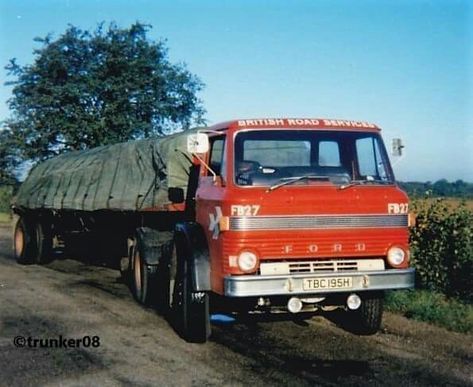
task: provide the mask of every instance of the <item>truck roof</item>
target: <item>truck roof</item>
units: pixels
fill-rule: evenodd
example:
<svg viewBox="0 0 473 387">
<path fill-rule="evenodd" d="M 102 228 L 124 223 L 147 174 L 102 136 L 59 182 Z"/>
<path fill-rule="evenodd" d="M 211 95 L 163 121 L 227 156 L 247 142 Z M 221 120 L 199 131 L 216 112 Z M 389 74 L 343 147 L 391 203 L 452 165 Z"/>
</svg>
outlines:
<svg viewBox="0 0 473 387">
<path fill-rule="evenodd" d="M 375 124 L 363 121 L 320 118 L 257 118 L 255 119 L 237 119 L 216 124 L 207 129 L 219 131 L 226 129 L 253 128 L 263 129 L 286 128 L 292 128 L 299 129 L 303 128 L 316 129 L 343 130 L 354 131 L 366 131 L 377 132 L 381 129 Z"/>
</svg>

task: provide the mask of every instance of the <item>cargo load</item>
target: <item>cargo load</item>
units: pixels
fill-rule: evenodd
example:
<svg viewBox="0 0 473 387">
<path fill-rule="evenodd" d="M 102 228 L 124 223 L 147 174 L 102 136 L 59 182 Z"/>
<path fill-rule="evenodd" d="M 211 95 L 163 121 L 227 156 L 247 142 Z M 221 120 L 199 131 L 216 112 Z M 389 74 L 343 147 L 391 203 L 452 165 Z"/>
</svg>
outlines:
<svg viewBox="0 0 473 387">
<path fill-rule="evenodd" d="M 13 205 L 18 208 L 92 211 L 103 210 L 136 211 L 154 207 L 164 206 L 170 203 L 168 199 L 168 187 L 178 187 L 186 191 L 191 157 L 186 148 L 186 137 L 192 130 L 160 138 L 133 141 L 100 147 L 89 150 L 69 152 L 41 163 L 34 167 L 16 195 Z"/>
</svg>

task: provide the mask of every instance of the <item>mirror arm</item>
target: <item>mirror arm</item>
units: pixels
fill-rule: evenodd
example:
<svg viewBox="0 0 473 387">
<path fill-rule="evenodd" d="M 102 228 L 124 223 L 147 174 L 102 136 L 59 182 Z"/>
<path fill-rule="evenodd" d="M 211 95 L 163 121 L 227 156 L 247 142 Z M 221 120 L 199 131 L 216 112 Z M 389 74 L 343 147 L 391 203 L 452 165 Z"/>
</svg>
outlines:
<svg viewBox="0 0 473 387">
<path fill-rule="evenodd" d="M 215 182 L 217 177 L 216 173 L 213 170 L 198 154 L 194 153 L 193 156 L 197 158 L 202 165 L 213 175 L 213 182 Z"/>
</svg>

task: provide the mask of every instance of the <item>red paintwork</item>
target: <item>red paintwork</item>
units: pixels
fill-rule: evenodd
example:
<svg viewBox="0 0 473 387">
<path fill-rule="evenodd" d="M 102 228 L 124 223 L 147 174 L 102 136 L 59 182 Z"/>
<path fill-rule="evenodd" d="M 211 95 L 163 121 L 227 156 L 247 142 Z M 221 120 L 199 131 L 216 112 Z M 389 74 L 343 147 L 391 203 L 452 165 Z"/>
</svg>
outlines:
<svg viewBox="0 0 473 387">
<path fill-rule="evenodd" d="M 197 215 L 197 222 L 203 226 L 207 233 L 211 259 L 211 273 L 212 291 L 223 294 L 223 277 L 230 274 L 245 275 L 237 268 L 229 266 L 229 255 L 235 256 L 244 249 L 255 251 L 261 260 L 268 259 L 335 258 L 352 257 L 385 257 L 388 249 L 394 245 L 408 250 L 408 228 L 314 230 L 256 231 L 241 232 L 233 231 L 222 231 L 217 239 L 213 239 L 209 227 L 211 213 L 215 214 L 215 206 L 221 207 L 224 216 L 230 216 L 230 205 L 256 204 L 261 206 L 258 215 L 273 215 L 388 214 L 387 203 L 408 203 L 408 196 L 396 186 L 374 186 L 370 185 L 356 186 L 341 190 L 330 184 L 313 183 L 308 182 L 283 187 L 268 193 L 264 187 L 243 187 L 235 185 L 231 179 L 223 182 L 219 179 L 214 182 L 211 176 L 207 176 L 204 167 L 196 197 Z M 308 119 L 301 121 L 286 119 L 259 119 L 257 120 L 237 120 L 212 126 L 209 130 L 226 132 L 227 171 L 226 176 L 233 176 L 233 140 L 235 132 L 240 130 L 261 129 L 285 129 L 292 128 L 314 130 L 320 129 L 333 130 L 379 132 L 379 128 L 373 124 L 354 122 L 351 127 L 337 125 L 338 120 Z M 318 249 L 316 253 L 308 252 L 308 246 L 312 243 L 317 243 Z M 340 243 L 343 247 L 342 252 L 333 252 L 333 243 Z M 358 243 L 364 243 L 366 247 L 362 252 L 355 250 Z M 291 246 L 290 253 L 284 252 L 287 245 Z M 297 125 L 303 121 L 308 125 Z"/>
<path fill-rule="evenodd" d="M 233 131 L 246 128 L 251 129 L 258 129 L 293 128 L 324 129 L 345 130 L 375 132 L 379 132 L 380 128 L 375 124 L 362 121 L 332 119 L 320 118 L 261 118 L 257 119 L 244 119 L 229 121 L 217 124 L 208 129 L 213 131 L 226 130 Z"/>
</svg>

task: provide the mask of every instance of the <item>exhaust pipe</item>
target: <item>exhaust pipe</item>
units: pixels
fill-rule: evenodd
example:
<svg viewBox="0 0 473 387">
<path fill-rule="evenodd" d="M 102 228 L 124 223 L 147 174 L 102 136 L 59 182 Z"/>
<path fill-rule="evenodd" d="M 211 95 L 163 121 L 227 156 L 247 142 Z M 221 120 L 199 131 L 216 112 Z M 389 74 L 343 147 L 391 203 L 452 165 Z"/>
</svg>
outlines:
<svg viewBox="0 0 473 387">
<path fill-rule="evenodd" d="M 301 311 L 303 306 L 303 305 L 302 301 L 298 298 L 297 297 L 293 297 L 289 299 L 287 306 L 289 312 L 293 313 L 297 313 Z"/>
</svg>

